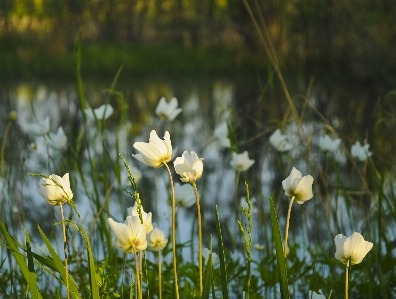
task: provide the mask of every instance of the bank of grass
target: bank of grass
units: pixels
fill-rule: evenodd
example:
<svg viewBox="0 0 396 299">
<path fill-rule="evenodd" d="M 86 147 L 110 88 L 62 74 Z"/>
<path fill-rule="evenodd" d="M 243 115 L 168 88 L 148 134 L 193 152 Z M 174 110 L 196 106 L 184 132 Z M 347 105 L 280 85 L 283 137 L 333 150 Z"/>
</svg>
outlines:
<svg viewBox="0 0 396 299">
<path fill-rule="evenodd" d="M 230 75 L 243 72 L 251 72 L 258 69 L 263 68 L 265 61 L 256 54 L 252 54 L 245 50 L 229 50 L 222 48 L 186 48 L 174 46 L 152 46 L 136 44 L 117 43 L 82 43 L 82 75 L 94 78 L 111 78 L 120 65 L 124 65 L 123 72 L 124 76 L 189 76 Z M 75 79 L 75 48 L 71 47 L 61 53 L 54 53 L 46 49 L 30 46 L 19 46 L 3 40 L 0 44 L 0 63 L 1 67 L 0 78 L 5 80 L 46 78 Z"/>
</svg>

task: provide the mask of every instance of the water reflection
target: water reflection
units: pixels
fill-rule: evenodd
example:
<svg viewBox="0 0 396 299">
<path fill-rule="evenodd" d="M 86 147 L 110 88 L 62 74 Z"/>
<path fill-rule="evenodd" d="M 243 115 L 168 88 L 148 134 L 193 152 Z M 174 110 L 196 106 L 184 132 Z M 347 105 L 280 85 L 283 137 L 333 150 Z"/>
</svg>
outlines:
<svg viewBox="0 0 396 299">
<path fill-rule="evenodd" d="M 198 82 L 189 79 L 177 82 L 163 81 L 137 81 L 130 84 L 120 84 L 121 93 L 109 95 L 103 84 L 86 83 L 85 92 L 89 106 L 96 108 L 105 103 L 107 97 L 115 110 L 111 117 L 98 126 L 93 121 L 85 123 L 76 90 L 75 84 L 19 84 L 2 91 L 1 119 L 4 124 L 10 110 L 17 110 L 18 117 L 7 150 L 6 160 L 14 167 L 10 171 L 10 176 L 19 185 L 9 186 L 9 209 L 21 213 L 21 222 L 37 223 L 49 232 L 52 228 L 52 223 L 46 215 L 53 215 L 37 193 L 37 180 L 26 175 L 30 172 L 62 175 L 71 171 L 72 185 L 76 190 L 76 203 L 85 222 L 90 223 L 95 211 L 103 207 L 106 216 L 112 216 L 118 222 L 126 217 L 126 208 L 133 205 L 133 200 L 119 187 L 126 184 L 126 171 L 118 157 L 120 152 L 130 165 L 136 168 L 143 175 L 139 185 L 141 196 L 146 211 L 154 211 L 159 219 L 153 219 L 165 230 L 169 230 L 170 218 L 168 182 L 163 169 L 153 170 L 133 159 L 130 154 L 136 153 L 131 144 L 136 141 L 147 141 L 150 131 L 156 127 L 161 138 L 166 129 L 170 132 L 175 155 L 180 155 L 185 150 L 194 151 L 204 159 L 204 175 L 198 185 L 202 202 L 204 232 L 204 246 L 209 246 L 209 234 L 214 232 L 214 206 L 218 205 L 221 218 L 230 223 L 236 223 L 233 218 L 235 202 L 246 194 L 243 182 L 248 181 L 258 209 L 253 243 L 264 244 L 268 233 L 268 197 L 275 191 L 277 206 L 280 214 L 286 214 L 287 204 L 280 183 L 288 174 L 292 166 L 315 177 L 315 200 L 293 210 L 292 219 L 306 224 L 303 234 L 308 234 L 308 227 L 315 227 L 310 237 L 319 240 L 331 240 L 336 233 L 348 234 L 361 227 L 370 216 L 367 211 L 375 204 L 374 195 L 369 192 L 364 180 L 357 173 L 364 173 L 363 164 L 351 164 L 347 157 L 354 136 L 351 131 L 366 132 L 375 154 L 388 154 L 389 144 L 380 150 L 383 139 L 378 139 L 372 126 L 362 127 L 373 104 L 369 100 L 354 107 L 354 115 L 344 106 L 351 107 L 355 101 L 345 103 L 333 100 L 340 92 L 333 94 L 315 87 L 309 95 L 309 104 L 296 92 L 296 106 L 303 118 L 302 127 L 293 122 L 287 121 L 288 109 L 285 101 L 281 101 L 282 93 L 275 88 L 263 93 L 256 83 L 218 79 Z M 257 162 L 247 173 L 242 175 L 239 184 L 235 186 L 236 175 L 230 166 L 231 152 L 214 134 L 214 130 L 226 120 L 230 122 L 235 139 L 233 145 L 238 152 L 249 151 L 249 156 Z M 29 132 L 29 126 L 49 116 L 50 131 L 55 132 L 62 125 L 68 140 L 68 146 L 62 151 L 47 147 L 44 137 L 34 138 Z M 172 122 L 161 123 L 153 111 L 162 95 L 168 99 L 176 95 L 183 112 Z M 319 136 L 331 132 L 330 127 L 335 129 L 343 140 L 342 148 L 333 155 L 324 155 L 319 150 Z M 188 241 L 195 217 L 195 209 L 179 210 L 179 242 Z M 290 151 L 281 154 L 269 144 L 268 137 L 278 127 L 282 128 L 294 148 Z M 352 202 L 360 207 L 351 215 L 346 214 L 346 205 Z M 232 235 L 225 234 L 225 242 L 232 248 Z M 300 227 L 292 226 L 292 234 L 299 234 Z M 28 148 L 31 143 L 36 144 L 36 149 Z M 104 206 L 95 207 L 95 200 Z M 320 117 L 331 119 L 330 124 Z M 386 122 L 385 133 L 390 124 Z M 385 102 L 382 107 L 389 109 Z M 13 193 L 11 189 L 19 190 Z"/>
</svg>

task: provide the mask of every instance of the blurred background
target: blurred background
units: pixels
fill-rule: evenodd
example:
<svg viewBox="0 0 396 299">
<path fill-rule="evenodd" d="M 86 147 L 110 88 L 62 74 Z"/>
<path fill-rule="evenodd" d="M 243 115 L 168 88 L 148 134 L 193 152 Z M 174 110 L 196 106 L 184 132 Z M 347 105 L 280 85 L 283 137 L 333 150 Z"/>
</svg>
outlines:
<svg viewBox="0 0 396 299">
<path fill-rule="evenodd" d="M 282 88 L 264 51 L 243 0 L 1 0 L 0 6 L 0 135 L 5 131 L 10 110 L 15 110 L 18 116 L 5 147 L 5 160 L 15 167 L 9 175 L 15 182 L 16 211 L 28 211 L 29 200 L 39 196 L 34 191 L 38 182 L 26 176 L 26 172 L 55 173 L 62 174 L 73 170 L 74 165 L 87 165 L 85 150 L 89 148 L 100 154 L 106 151 L 111 159 L 118 160 L 118 151 L 143 172 L 143 197 L 152 198 L 152 173 L 131 158 L 134 141 L 148 141 L 149 131 L 159 126 L 154 110 L 161 96 L 176 97 L 183 111 L 174 122 L 163 124 L 159 133 L 169 129 L 178 156 L 186 149 L 196 151 L 205 161 L 205 178 L 202 204 L 212 211 L 215 204 L 223 203 L 227 215 L 227 203 L 244 195 L 243 180 L 248 179 L 254 196 L 261 202 L 276 190 L 278 203 L 286 210 L 288 205 L 282 199 L 281 181 L 286 178 L 292 165 L 314 176 L 314 169 L 326 169 L 326 158 L 322 155 L 313 163 L 304 164 L 303 158 L 309 159 L 310 150 L 318 151 L 317 140 L 320 135 L 331 132 L 323 119 L 327 120 L 343 141 L 342 154 L 357 140 L 369 143 L 373 161 L 381 165 L 381 172 L 394 174 L 396 139 L 392 138 L 396 122 L 396 7 L 393 0 L 344 0 L 338 1 L 294 0 L 249 1 L 255 16 L 264 18 L 288 88 L 311 143 L 301 142 L 298 138 Z M 76 57 L 77 39 L 81 45 L 81 70 L 84 92 L 88 106 L 95 108 L 108 101 L 114 108 L 114 113 L 102 128 L 103 144 L 99 146 L 81 137 L 84 127 L 76 80 Z M 231 155 L 229 150 L 214 145 L 214 129 L 227 120 L 230 124 L 235 141 L 233 150 L 240 152 L 247 150 L 256 163 L 240 181 L 240 193 L 237 197 L 229 193 L 235 186 L 235 173 L 229 166 Z M 60 152 L 53 151 L 29 134 L 29 126 L 49 116 L 52 133 L 62 126 L 68 139 L 68 147 Z M 293 153 L 280 155 L 268 144 L 268 137 L 277 128 L 282 128 L 295 145 Z M 96 169 L 87 173 L 104 183 L 100 194 L 104 193 L 114 175 L 104 161 L 95 161 Z M 25 214 L 34 223 L 42 220 L 50 207 Z M 362 183 L 353 171 L 344 171 L 341 176 L 352 176 L 352 188 L 359 189 Z M 364 213 L 370 210 L 370 202 L 357 195 L 356 201 L 365 205 Z M 122 69 L 112 93 L 108 90 L 121 65 Z M 206 218 L 207 224 L 215 218 L 208 212 Z M 356 166 L 345 160 L 351 170 Z M 122 208 L 132 205 L 123 201 Z M 31 143 L 36 143 L 37 149 L 32 150 Z M 330 189 L 338 184 L 332 180 Z M 82 144 L 76 152 L 75 144 Z"/>
</svg>

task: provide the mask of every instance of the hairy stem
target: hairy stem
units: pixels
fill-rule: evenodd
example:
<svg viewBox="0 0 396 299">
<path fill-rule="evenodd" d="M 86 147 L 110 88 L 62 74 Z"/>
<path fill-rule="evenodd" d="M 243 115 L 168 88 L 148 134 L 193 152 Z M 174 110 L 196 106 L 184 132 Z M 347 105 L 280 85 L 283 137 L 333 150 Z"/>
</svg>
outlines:
<svg viewBox="0 0 396 299">
<path fill-rule="evenodd" d="M 64 258 L 66 277 L 66 282 L 67 298 L 70 299 L 69 282 L 68 266 L 67 249 L 67 242 L 66 229 L 64 221 L 64 214 L 62 204 L 59 204 L 60 208 L 62 223 L 63 238 L 64 244 Z"/>
<path fill-rule="evenodd" d="M 169 177 L 170 181 L 172 197 L 172 244 L 173 258 L 174 278 L 175 287 L 176 295 L 176 299 L 179 299 L 178 282 L 177 272 L 176 247 L 176 212 L 175 214 L 176 208 L 175 203 L 174 186 L 172 177 L 171 172 L 168 165 L 164 162 L 163 164 L 164 164 L 168 172 Z"/>
<path fill-rule="evenodd" d="M 200 290 L 201 295 L 203 291 L 203 273 L 202 254 L 202 223 L 201 219 L 200 202 L 198 192 L 195 181 L 190 183 L 193 185 L 196 199 L 197 210 L 198 226 L 199 246 L 198 250 L 199 260 L 199 272 Z"/>
<path fill-rule="evenodd" d="M 284 249 L 284 256 L 286 259 L 287 253 L 287 248 L 288 238 L 289 224 L 290 220 L 291 212 L 292 205 L 295 197 L 293 196 L 291 199 L 290 204 L 288 210 L 286 226 L 285 238 Z"/>
</svg>

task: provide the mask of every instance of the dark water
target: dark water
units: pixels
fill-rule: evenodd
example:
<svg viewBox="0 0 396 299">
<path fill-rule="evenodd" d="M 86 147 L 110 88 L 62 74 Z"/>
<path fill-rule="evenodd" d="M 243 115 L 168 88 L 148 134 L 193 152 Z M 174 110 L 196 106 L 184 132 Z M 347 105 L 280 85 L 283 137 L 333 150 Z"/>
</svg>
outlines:
<svg viewBox="0 0 396 299">
<path fill-rule="evenodd" d="M 321 240 L 321 232 L 336 232 L 341 222 L 348 226 L 343 232 L 356 229 L 370 208 L 371 196 L 363 192 L 358 198 L 361 210 L 355 214 L 356 221 L 348 220 L 348 215 L 330 213 L 339 203 L 329 204 L 329 197 L 343 198 L 338 189 L 345 187 L 359 191 L 362 187 L 362 180 L 354 171 L 354 166 L 363 169 L 362 164 L 353 165 L 346 154 L 355 141 L 368 142 L 373 153 L 372 159 L 384 173 L 394 173 L 396 139 L 394 134 L 396 109 L 395 95 L 389 94 L 392 88 L 331 80 L 323 81 L 290 78 L 289 89 L 300 117 L 303 130 L 294 121 L 280 86 L 257 76 L 246 78 L 215 78 L 141 79 L 130 82 L 119 82 L 115 88 L 119 93 L 108 98 L 115 111 L 105 123 L 103 135 L 106 142 L 102 143 L 99 132 L 93 124 L 87 124 L 89 128 L 83 136 L 82 149 L 76 161 L 70 158 L 76 146 L 82 126 L 82 112 L 74 82 L 22 82 L 0 87 L 0 128 L 3 135 L 10 110 L 16 110 L 18 117 L 10 132 L 5 150 L 8 183 L 6 196 L 7 209 L 16 215 L 15 228 L 25 222 L 36 223 L 49 230 L 53 226 L 45 218 L 53 213 L 36 192 L 38 179 L 29 177 L 26 173 L 62 174 L 71 171 L 76 203 L 85 220 L 92 216 L 92 206 L 87 199 L 94 195 L 85 192 L 75 167 L 77 162 L 86 174 L 88 188 L 94 189 L 93 179 L 99 179 L 99 197 L 104 197 L 106 188 L 117 179 L 113 168 L 102 170 L 103 143 L 106 147 L 111 160 L 116 161 L 119 151 L 129 163 L 141 171 L 143 177 L 138 186 L 146 211 L 151 211 L 165 227 L 170 223 L 169 209 L 166 204 L 168 195 L 166 171 L 160 168 L 156 172 L 130 157 L 136 152 L 132 146 L 135 141 L 148 141 L 150 131 L 159 127 L 160 137 L 166 129 L 170 132 L 173 146 L 178 156 L 185 150 L 194 151 L 204 159 L 204 175 L 198 183 L 202 204 L 205 231 L 214 231 L 214 206 L 218 205 L 221 218 L 225 220 L 234 218 L 234 209 L 245 194 L 244 180 L 249 183 L 251 196 L 255 198 L 259 211 L 254 217 L 259 224 L 253 243 L 262 243 L 267 231 L 260 226 L 268 220 L 268 197 L 275 192 L 275 200 L 280 213 L 286 214 L 288 203 L 281 187 L 281 181 L 286 178 L 293 166 L 315 177 L 315 201 L 303 205 L 303 212 L 318 220 L 326 214 L 327 223 L 317 226 L 314 235 Z M 238 190 L 235 195 L 236 174 L 230 166 L 231 152 L 216 142 L 213 130 L 225 120 L 229 121 L 235 141 L 233 148 L 239 152 L 246 150 L 255 163 L 249 171 L 240 175 Z M 51 133 L 62 125 L 68 138 L 68 146 L 62 151 L 55 151 L 46 147 L 43 138 L 36 139 L 28 133 L 29 125 L 45 118 L 50 117 Z M 160 124 L 154 110 L 161 96 L 177 98 L 183 111 L 173 122 Z M 123 193 L 116 183 L 110 194 L 109 214 L 119 221 L 123 220 L 126 207 L 132 206 L 133 200 Z M 95 108 L 106 102 L 111 82 L 85 82 L 85 95 L 89 104 Z M 334 128 L 344 145 L 330 162 L 318 149 L 317 142 L 320 135 L 332 133 Z M 280 155 L 268 142 L 269 135 L 280 126 L 294 146 L 294 150 Z M 179 211 L 181 220 L 190 222 L 195 216 L 195 208 Z M 191 223 L 180 228 L 181 241 L 189 239 Z M 88 146 L 99 172 L 91 176 L 92 168 L 88 162 Z M 122 170 L 122 183 L 126 183 L 126 171 Z M 31 143 L 37 144 L 37 151 L 29 148 Z M 209 234 L 203 242 L 208 246 Z M 344 185 L 347 177 L 349 186 Z M 156 197 L 159 203 L 156 209 Z M 370 179 L 366 178 L 370 187 Z"/>
</svg>

